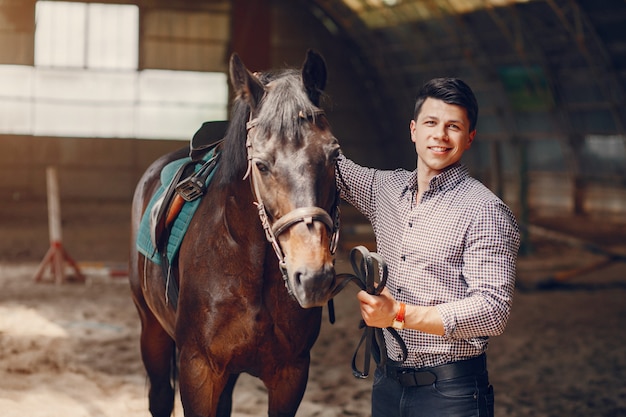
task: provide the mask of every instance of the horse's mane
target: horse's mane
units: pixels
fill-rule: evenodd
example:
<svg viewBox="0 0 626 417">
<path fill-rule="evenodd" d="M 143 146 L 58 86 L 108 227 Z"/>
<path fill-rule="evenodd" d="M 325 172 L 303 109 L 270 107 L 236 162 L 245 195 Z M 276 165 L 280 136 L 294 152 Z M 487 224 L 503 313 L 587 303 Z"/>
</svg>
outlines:
<svg viewBox="0 0 626 417">
<path fill-rule="evenodd" d="M 293 69 L 284 69 L 286 70 L 267 72 L 257 74 L 258 79 L 265 85 L 273 82 L 270 92 L 265 95 L 259 104 L 260 109 L 257 116 L 258 122 L 257 127 L 273 136 L 293 138 L 297 141 L 301 138 L 300 130 L 301 122 L 298 116 L 301 111 L 303 115 L 312 116 L 318 108 L 311 101 L 303 87 L 300 71 Z M 250 109 L 247 103 L 237 97 L 233 102 L 230 121 L 224 140 L 219 171 L 219 181 L 223 185 L 242 178 L 247 168 L 246 138 L 247 134 L 246 125 L 250 117 Z"/>
<path fill-rule="evenodd" d="M 224 139 L 218 167 L 219 175 L 215 175 L 219 180 L 220 185 L 224 185 L 234 181 L 237 177 L 242 178 L 247 167 L 247 156 L 245 144 L 246 140 L 246 124 L 249 118 L 250 110 L 247 104 L 242 100 L 238 98 L 234 100 L 231 110 L 231 118 Z"/>
</svg>

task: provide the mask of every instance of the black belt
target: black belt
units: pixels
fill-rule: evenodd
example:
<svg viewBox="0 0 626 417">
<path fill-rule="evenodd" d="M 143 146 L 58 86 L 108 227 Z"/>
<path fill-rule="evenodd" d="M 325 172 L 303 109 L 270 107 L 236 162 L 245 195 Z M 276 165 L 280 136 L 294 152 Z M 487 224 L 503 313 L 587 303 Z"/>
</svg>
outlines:
<svg viewBox="0 0 626 417">
<path fill-rule="evenodd" d="M 388 363 L 385 366 L 385 372 L 387 376 L 397 381 L 402 385 L 406 387 L 431 385 L 438 380 L 446 380 L 464 377 L 474 375 L 482 375 L 486 370 L 486 356 L 484 353 L 474 358 L 441 365 L 433 367 L 415 368 L 404 368 L 395 366 Z"/>
</svg>

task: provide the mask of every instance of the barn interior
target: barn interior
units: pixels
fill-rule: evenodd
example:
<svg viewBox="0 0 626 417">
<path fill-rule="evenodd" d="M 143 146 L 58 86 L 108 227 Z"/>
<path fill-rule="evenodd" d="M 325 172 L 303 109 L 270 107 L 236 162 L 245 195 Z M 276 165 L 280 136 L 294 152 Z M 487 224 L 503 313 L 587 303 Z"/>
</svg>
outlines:
<svg viewBox="0 0 626 417">
<path fill-rule="evenodd" d="M 82 268 L 108 268 L 122 274 L 127 266 L 130 237 L 130 206 L 137 181 L 151 162 L 165 153 L 185 146 L 204 121 L 227 120 L 232 94 L 228 77 L 228 59 L 235 52 L 252 71 L 301 66 L 308 48 L 318 50 L 326 60 L 329 78 L 323 105 L 344 153 L 360 164 L 385 169 L 415 167 L 415 156 L 408 129 L 417 90 L 427 79 L 444 76 L 462 77 L 475 91 L 480 107 L 477 138 L 463 159 L 469 170 L 512 208 L 522 229 L 518 287 L 534 318 L 514 319 L 512 345 L 494 345 L 495 352 L 507 356 L 513 348 L 518 354 L 496 362 L 496 371 L 509 372 L 518 379 L 500 381 L 504 391 L 498 416 L 625 415 L 626 393 L 621 387 L 595 400 L 584 394 L 591 384 L 621 382 L 626 376 L 626 358 L 621 347 L 626 310 L 618 305 L 626 285 L 626 7 L 624 0 L 100 0 L 1 0 L 0 7 L 0 263 L 7 275 L 11 265 L 39 265 L 50 247 L 48 168 L 57 170 L 63 247 Z M 554 362 L 564 348 L 557 343 L 566 338 L 580 348 L 591 340 L 606 342 L 566 362 L 534 372 L 533 385 L 553 382 L 549 377 L 568 367 L 582 366 L 577 381 L 549 396 L 541 386 L 530 389 L 512 360 L 534 360 L 527 345 L 539 342 L 543 359 Z M 342 210 L 341 255 L 360 243 L 376 249 L 366 220 L 346 205 Z M 576 319 L 564 333 L 553 333 L 573 311 L 587 310 L 590 302 L 604 307 L 594 319 Z M 525 338 L 524 329 L 546 319 L 547 309 L 560 303 L 564 306 L 550 322 Z M 600 332 L 583 339 L 576 326 L 597 324 Z M 535 295 L 538 290 L 558 291 L 557 300 Z M 591 299 L 573 301 L 567 296 L 587 290 Z M 603 365 L 587 368 L 579 362 L 594 363 L 601 356 Z M 353 416 L 368 412 L 347 407 Z M 347 415 L 345 406 L 334 414 L 311 415 Z M 571 401 L 567 407 L 558 402 L 557 397 Z M 25 280 L 32 284 L 30 268 Z"/>
<path fill-rule="evenodd" d="M 620 221 L 626 211 L 625 82 L 626 50 L 623 33 L 626 11 L 623 1 L 407 0 L 283 1 L 163 1 L 107 2 L 71 2 L 7 0 L 0 5 L 0 70 L 3 80 L 0 90 L 0 188 L 3 229 L 30 227 L 17 241 L 2 243 L 1 259 L 38 258 L 47 246 L 46 169 L 52 165 L 58 170 L 66 244 L 80 260 L 125 261 L 126 213 L 137 180 L 149 163 L 165 152 L 185 145 L 203 121 L 227 119 L 230 95 L 227 68 L 229 56 L 236 51 L 250 69 L 257 71 L 301 64 L 308 48 L 320 51 L 327 61 L 329 76 L 325 106 L 345 154 L 361 164 L 382 168 L 414 168 L 415 158 L 407 132 L 416 90 L 429 78 L 452 75 L 463 79 L 475 90 L 480 107 L 477 139 L 464 159 L 473 174 L 511 206 L 523 225 L 540 224 L 545 217 Z M 74 243 L 73 228 L 89 228 L 89 222 L 110 222 L 121 226 L 111 237 L 94 236 L 90 245 Z"/>
</svg>

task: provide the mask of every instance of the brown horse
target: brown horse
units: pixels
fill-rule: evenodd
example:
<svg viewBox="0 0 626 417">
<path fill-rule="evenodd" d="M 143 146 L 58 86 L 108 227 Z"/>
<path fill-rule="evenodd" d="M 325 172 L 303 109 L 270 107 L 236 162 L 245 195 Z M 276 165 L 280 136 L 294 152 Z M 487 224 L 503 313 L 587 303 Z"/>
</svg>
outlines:
<svg viewBox="0 0 626 417">
<path fill-rule="evenodd" d="M 321 323 L 321 308 L 332 296 L 335 287 L 334 250 L 338 221 L 334 166 L 340 147 L 318 102 L 326 81 L 326 68 L 323 57 L 309 50 L 302 69 L 252 75 L 235 53 L 230 59 L 230 78 L 235 93 L 228 130 L 219 149 L 219 163 L 182 242 L 177 261 L 172 263 L 170 271 L 179 288 L 177 308 L 167 302 L 166 287 L 161 266 L 148 260 L 134 245 L 142 215 L 159 184 L 159 173 L 165 165 L 188 154 L 188 149 L 165 155 L 152 164 L 140 180 L 134 196 L 132 213 L 133 237 L 130 262 L 130 280 L 133 296 L 141 321 L 141 354 L 150 381 L 149 406 L 153 416 L 169 416 L 173 410 L 174 396 L 172 377 L 177 369 L 180 393 L 185 416 L 230 416 L 233 388 L 239 374 L 245 372 L 260 378 L 267 388 L 269 397 L 269 416 L 294 416 L 303 396 L 307 382 L 311 348 L 318 336 Z"/>
</svg>

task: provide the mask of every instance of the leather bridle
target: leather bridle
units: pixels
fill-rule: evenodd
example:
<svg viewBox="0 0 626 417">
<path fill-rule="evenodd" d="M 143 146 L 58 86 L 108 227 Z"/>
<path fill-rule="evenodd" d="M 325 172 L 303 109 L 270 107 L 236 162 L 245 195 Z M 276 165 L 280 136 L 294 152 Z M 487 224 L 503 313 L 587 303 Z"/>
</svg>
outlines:
<svg viewBox="0 0 626 417">
<path fill-rule="evenodd" d="M 339 193 L 336 188 L 333 217 L 325 210 L 319 207 L 303 207 L 297 208 L 285 214 L 271 224 L 258 185 L 260 172 L 257 166 L 252 162 L 252 142 L 250 132 L 258 123 L 258 118 L 251 117 L 246 126 L 247 132 L 246 147 L 247 151 L 248 167 L 243 179 L 250 178 L 251 187 L 262 225 L 267 240 L 271 245 L 278 259 L 278 263 L 288 292 L 293 296 L 293 291 L 289 283 L 285 257 L 278 240 L 278 236 L 296 224 L 302 222 L 308 225 L 316 221 L 322 222 L 331 234 L 329 248 L 331 255 L 335 254 L 338 244 L 340 224 L 339 201 Z M 298 117 L 305 119 L 325 114 L 323 110 L 319 109 L 308 115 L 300 110 Z"/>
</svg>

